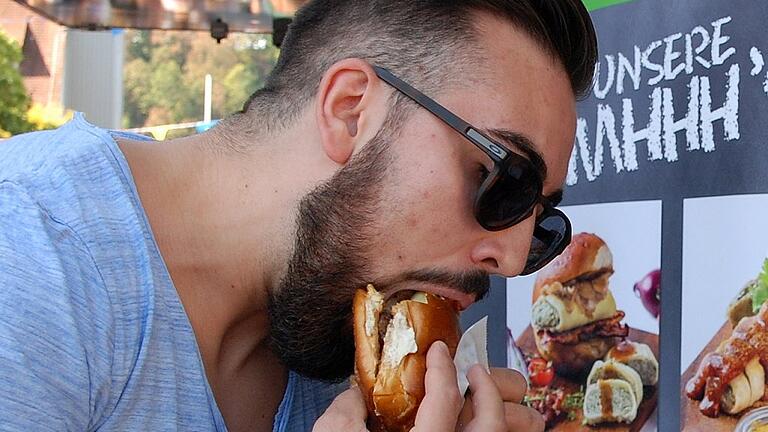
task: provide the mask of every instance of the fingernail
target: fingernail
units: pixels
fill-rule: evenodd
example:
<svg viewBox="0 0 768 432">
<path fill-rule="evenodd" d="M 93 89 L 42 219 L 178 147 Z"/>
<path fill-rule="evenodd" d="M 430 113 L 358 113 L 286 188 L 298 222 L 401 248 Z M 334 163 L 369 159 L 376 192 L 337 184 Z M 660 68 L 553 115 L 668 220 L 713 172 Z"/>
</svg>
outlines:
<svg viewBox="0 0 768 432">
<path fill-rule="evenodd" d="M 449 351 L 447 345 L 442 341 L 438 340 L 432 345 L 435 345 L 437 350 L 442 353 L 448 355 Z"/>
</svg>

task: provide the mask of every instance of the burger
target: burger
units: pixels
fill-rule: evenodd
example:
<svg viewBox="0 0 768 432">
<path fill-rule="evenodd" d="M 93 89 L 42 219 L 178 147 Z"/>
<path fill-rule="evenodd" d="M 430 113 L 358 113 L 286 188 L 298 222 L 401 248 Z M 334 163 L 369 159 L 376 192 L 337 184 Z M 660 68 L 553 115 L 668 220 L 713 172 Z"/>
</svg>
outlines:
<svg viewBox="0 0 768 432">
<path fill-rule="evenodd" d="M 603 240 L 594 234 L 581 233 L 574 236 L 571 243 L 560 256 L 539 272 L 534 287 L 531 323 L 537 348 L 542 357 L 552 362 L 557 372 L 562 375 L 579 375 L 589 370 L 595 361 L 604 357 L 609 350 L 628 334 L 629 328 L 621 322 L 625 313 L 617 310 L 615 300 L 608 286 L 609 280 L 614 271 L 612 254 Z"/>
<path fill-rule="evenodd" d="M 408 432 L 414 426 L 417 410 L 425 394 L 424 378 L 426 371 L 426 354 L 433 342 L 440 340 L 446 343 L 453 358 L 460 336 L 458 317 L 459 303 L 430 293 L 410 291 L 400 291 L 387 299 L 371 285 L 364 289 L 357 290 L 353 302 L 353 321 L 355 345 L 355 369 L 357 382 L 365 401 L 369 415 L 369 426 L 373 432 Z"/>
</svg>

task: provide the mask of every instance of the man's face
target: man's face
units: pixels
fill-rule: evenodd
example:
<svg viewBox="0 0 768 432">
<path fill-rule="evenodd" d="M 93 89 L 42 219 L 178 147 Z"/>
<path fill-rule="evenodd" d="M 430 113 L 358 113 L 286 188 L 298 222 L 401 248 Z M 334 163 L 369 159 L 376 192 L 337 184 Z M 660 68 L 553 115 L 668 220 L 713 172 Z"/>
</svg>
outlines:
<svg viewBox="0 0 768 432">
<path fill-rule="evenodd" d="M 417 108 L 394 137 L 386 126 L 342 171 L 301 200 L 294 252 L 286 275 L 272 295 L 270 306 L 273 348 L 290 369 L 311 377 L 331 380 L 342 379 L 351 374 L 354 354 L 351 320 L 353 291 L 371 282 L 388 295 L 400 289 L 432 291 L 458 300 L 465 305 L 484 296 L 488 288 L 487 273 L 514 276 L 523 270 L 531 240 L 535 216 L 500 232 L 485 231 L 477 222 L 472 211 L 474 196 L 482 180 L 483 169 L 490 170 L 493 162 L 481 151 L 426 110 Z M 485 20 L 487 47 L 488 64 L 477 65 L 485 71 L 482 82 L 437 97 L 438 102 L 482 130 L 510 130 L 527 136 L 547 163 L 548 175 L 543 186 L 545 196 L 562 187 L 574 136 L 575 111 L 573 94 L 565 72 L 531 40 L 503 22 Z"/>
</svg>

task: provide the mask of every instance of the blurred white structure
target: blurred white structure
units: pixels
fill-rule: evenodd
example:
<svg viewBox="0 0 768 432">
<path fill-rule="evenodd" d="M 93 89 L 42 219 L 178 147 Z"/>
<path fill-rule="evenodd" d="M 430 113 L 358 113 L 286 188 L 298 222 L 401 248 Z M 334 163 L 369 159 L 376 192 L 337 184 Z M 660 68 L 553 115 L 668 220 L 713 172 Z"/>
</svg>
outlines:
<svg viewBox="0 0 768 432">
<path fill-rule="evenodd" d="M 123 52 L 124 48 L 123 33 L 121 29 L 102 31 L 86 31 L 68 28 L 64 67 L 63 104 L 66 108 L 83 112 L 90 123 L 105 128 L 120 128 L 123 103 Z"/>
</svg>

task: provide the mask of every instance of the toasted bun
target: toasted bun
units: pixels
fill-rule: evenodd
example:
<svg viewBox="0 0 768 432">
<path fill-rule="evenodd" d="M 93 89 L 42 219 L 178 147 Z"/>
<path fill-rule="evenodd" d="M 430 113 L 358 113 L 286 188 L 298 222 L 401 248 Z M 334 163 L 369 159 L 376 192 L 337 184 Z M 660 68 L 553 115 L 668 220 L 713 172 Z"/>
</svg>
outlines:
<svg viewBox="0 0 768 432">
<path fill-rule="evenodd" d="M 573 236 L 571 243 L 563 252 L 544 268 L 538 272 L 537 278 L 534 287 L 532 302 L 537 300 L 544 286 L 554 282 L 564 283 L 582 275 L 603 270 L 613 270 L 613 260 L 611 252 L 603 240 L 596 235 L 589 233 L 580 233 Z"/>
<path fill-rule="evenodd" d="M 559 375 L 572 376 L 579 376 L 584 374 L 589 371 L 596 360 L 603 358 L 610 349 L 618 343 L 618 338 L 614 337 L 597 337 L 574 344 L 565 344 L 552 340 L 543 343 L 539 337 L 538 332 L 534 332 L 534 336 L 537 348 L 542 357 L 548 361 L 552 361 L 553 366 Z"/>
<path fill-rule="evenodd" d="M 393 319 L 388 327 L 384 345 L 380 347 L 378 327 L 379 315 L 367 313 L 365 303 L 379 304 L 370 298 L 378 293 L 370 285 L 367 291 L 359 290 L 356 294 L 353 305 L 356 352 L 356 370 L 359 386 L 368 408 L 373 430 L 395 432 L 408 432 L 414 425 L 417 409 L 425 395 L 424 378 L 426 371 L 426 353 L 434 341 L 441 340 L 446 342 L 452 357 L 455 353 L 459 339 L 458 310 L 453 302 L 428 293 L 424 296 L 426 303 L 414 300 L 403 300 L 391 308 L 393 316 L 400 314 L 401 319 L 395 327 Z M 393 364 L 391 359 L 400 357 L 392 354 L 412 342 L 407 338 L 413 338 L 415 349 Z M 375 315 L 374 332 L 366 332 L 366 321 L 371 319 Z M 403 324 L 403 316 L 408 324 Z"/>
<path fill-rule="evenodd" d="M 357 381 L 367 403 L 369 412 L 374 410 L 372 402 L 372 391 L 375 384 L 381 348 L 379 338 L 379 318 L 384 305 L 383 297 L 374 289 L 372 285 L 368 285 L 367 290 L 357 290 L 353 300 L 353 327 L 355 343 L 355 368 Z"/>
</svg>

